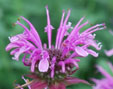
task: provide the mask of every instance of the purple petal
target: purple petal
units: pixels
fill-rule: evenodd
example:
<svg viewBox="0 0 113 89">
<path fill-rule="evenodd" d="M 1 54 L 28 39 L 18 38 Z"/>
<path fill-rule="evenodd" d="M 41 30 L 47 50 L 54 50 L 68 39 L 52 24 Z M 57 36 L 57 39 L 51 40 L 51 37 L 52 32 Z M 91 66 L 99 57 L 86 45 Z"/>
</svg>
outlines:
<svg viewBox="0 0 113 89">
<path fill-rule="evenodd" d="M 52 60 L 51 65 L 50 69 L 51 67 L 51 78 L 55 77 L 54 76 L 54 72 L 56 60 L 56 57 L 53 57 Z"/>
<path fill-rule="evenodd" d="M 52 79 L 54 76 L 54 64 L 52 64 L 51 67 L 51 75 L 50 75 Z"/>
<path fill-rule="evenodd" d="M 42 58 L 45 59 L 49 58 L 49 55 L 47 51 L 42 51 Z"/>
<path fill-rule="evenodd" d="M 31 89 L 43 89 L 47 87 L 47 83 L 40 81 L 35 81 L 30 85 Z"/>
<path fill-rule="evenodd" d="M 95 40 L 90 39 L 86 41 L 89 43 L 86 43 L 94 47 L 98 50 L 100 50 L 102 47 L 101 43 L 99 43 L 97 44 Z"/>
<path fill-rule="evenodd" d="M 29 40 L 35 44 L 39 49 L 42 49 L 42 45 L 40 45 L 40 44 L 37 40 L 35 36 L 29 31 L 29 29 L 18 21 L 15 23 L 17 24 L 24 28 L 25 32 L 28 36 L 27 35 L 27 40 Z"/>
<path fill-rule="evenodd" d="M 86 49 L 87 52 L 95 57 L 98 57 L 98 53 L 97 53 L 94 51 L 90 49 Z"/>
<path fill-rule="evenodd" d="M 79 69 L 79 66 L 77 62 L 81 60 L 78 59 L 69 59 L 65 60 L 65 63 L 68 64 L 70 63 L 75 65 L 76 69 Z"/>
<path fill-rule="evenodd" d="M 83 57 L 84 57 L 88 56 L 88 52 L 83 49 L 83 48 L 78 46 L 78 47 L 75 48 L 75 52 L 79 55 Z"/>
<path fill-rule="evenodd" d="M 14 42 L 20 39 L 19 38 L 18 36 L 11 36 L 13 37 L 9 37 L 10 42 Z"/>
<path fill-rule="evenodd" d="M 61 43 L 65 34 L 67 30 L 66 25 L 70 15 L 71 10 L 68 10 L 68 12 L 65 20 L 64 21 L 64 25 L 63 23 L 62 29 L 59 30 L 61 30 L 60 33 L 58 41 L 58 49 L 59 47 L 60 49 Z"/>
<path fill-rule="evenodd" d="M 63 9 L 63 11 L 62 16 L 59 28 L 58 27 L 57 34 L 55 47 L 57 48 L 58 46 L 58 42 L 60 38 L 60 35 L 63 24 L 64 17 L 65 13 Z"/>
<path fill-rule="evenodd" d="M 20 17 L 27 22 L 29 24 L 31 32 L 33 35 L 34 37 L 35 35 L 35 39 L 39 42 L 40 46 L 41 48 L 42 46 L 42 45 L 39 35 L 36 30 L 34 26 L 32 25 L 30 21 L 29 21 L 25 18 L 22 16 Z"/>
<path fill-rule="evenodd" d="M 103 24 L 97 24 L 85 30 L 83 33 L 86 33 L 100 26 L 105 26 L 105 23 L 101 23 Z"/>
<path fill-rule="evenodd" d="M 108 56 L 112 56 L 113 54 L 113 49 L 109 50 L 108 51 L 106 50 L 105 49 L 105 54 Z"/>
<path fill-rule="evenodd" d="M 35 70 L 35 65 L 37 61 L 38 60 L 34 59 L 32 61 L 31 68 L 31 72 L 34 72 Z"/>
<path fill-rule="evenodd" d="M 19 48 L 17 48 L 13 50 L 10 52 L 10 55 L 14 55 L 18 50 L 19 52 Z"/>
<path fill-rule="evenodd" d="M 31 74 L 24 75 L 30 78 L 39 80 L 39 79 L 37 75 L 32 73 L 33 74 Z"/>
<path fill-rule="evenodd" d="M 81 22 L 83 21 L 84 17 L 82 17 L 77 24 L 78 25 L 75 25 L 74 29 L 77 29 Z M 72 37 L 74 32 L 76 31 L 74 30 L 72 30 L 72 31 L 68 37 L 67 40 L 68 40 Z"/>
<path fill-rule="evenodd" d="M 31 63 L 30 59 L 26 58 L 27 54 L 26 53 L 23 57 L 22 62 L 23 62 L 25 66 L 30 66 L 31 65 L 30 61 Z"/>
<path fill-rule="evenodd" d="M 47 59 L 43 59 L 41 60 L 40 61 L 38 67 L 39 71 L 42 72 L 47 72 L 49 67 L 49 63 Z"/>
<path fill-rule="evenodd" d="M 59 84 L 53 84 L 48 88 L 51 89 L 66 89 L 66 88 L 65 84 L 60 82 Z"/>
<path fill-rule="evenodd" d="M 14 55 L 13 59 L 18 61 L 19 60 L 19 56 L 26 51 L 30 49 L 29 47 L 27 48 L 23 46 L 23 47 L 20 48 L 19 51 L 17 51 Z"/>
<path fill-rule="evenodd" d="M 48 36 L 48 40 L 49 48 L 51 48 L 51 39 L 52 33 L 51 35 L 52 29 L 54 29 L 50 22 L 50 18 L 49 13 L 48 6 L 46 6 L 47 19 L 47 25 L 45 29 L 46 33 L 47 31 Z"/>
<path fill-rule="evenodd" d="M 13 48 L 20 47 L 18 45 L 13 43 L 9 43 L 6 47 L 6 51 L 8 51 L 12 49 Z"/>
<path fill-rule="evenodd" d="M 100 73 L 101 72 L 106 78 L 110 79 L 113 79 L 113 77 L 108 73 L 100 66 L 97 66 L 97 67 Z"/>
<path fill-rule="evenodd" d="M 112 63 L 108 62 L 108 64 L 112 72 L 113 72 L 113 67 Z"/>
<path fill-rule="evenodd" d="M 82 83 L 89 84 L 87 81 L 83 80 L 73 77 L 69 77 L 65 79 L 66 85 L 77 84 L 78 83 Z"/>
<path fill-rule="evenodd" d="M 64 72 L 65 74 L 65 62 L 64 61 L 60 61 L 58 64 L 61 66 L 63 74 Z"/>
</svg>

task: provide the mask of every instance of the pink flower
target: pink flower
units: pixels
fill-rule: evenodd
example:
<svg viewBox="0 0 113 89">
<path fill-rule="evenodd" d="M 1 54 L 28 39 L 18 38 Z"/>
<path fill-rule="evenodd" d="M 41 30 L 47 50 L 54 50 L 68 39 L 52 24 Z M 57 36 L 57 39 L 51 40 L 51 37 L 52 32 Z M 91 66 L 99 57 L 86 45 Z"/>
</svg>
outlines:
<svg viewBox="0 0 113 89">
<path fill-rule="evenodd" d="M 10 54 L 15 56 L 13 58 L 13 59 L 18 61 L 21 54 L 24 54 L 22 61 L 23 62 L 25 66 L 30 66 L 31 71 L 34 75 L 38 77 L 39 78 L 33 79 L 36 80 L 32 83 L 31 88 L 32 86 L 36 86 L 38 87 L 43 85 L 43 88 L 48 87 L 50 86 L 50 89 L 60 89 L 62 86 L 63 88 L 62 89 L 65 89 L 65 86 L 68 85 L 81 82 L 85 83 L 87 83 L 82 80 L 75 78 L 70 77 L 70 75 L 71 75 L 79 69 L 79 66 L 77 62 L 78 62 L 81 60 L 76 57 L 85 57 L 89 55 L 90 54 L 97 58 L 98 55 L 99 54 L 89 48 L 89 46 L 92 46 L 98 50 L 102 49 L 101 48 L 101 44 L 96 42 L 96 40 L 94 40 L 96 35 L 91 33 L 105 28 L 105 24 L 98 24 L 91 27 L 80 33 L 80 29 L 81 29 L 86 25 L 88 24 L 88 21 L 82 24 L 79 24 L 83 21 L 84 17 L 79 20 L 79 21 L 75 27 L 72 27 L 70 21 L 68 24 L 68 21 L 70 14 L 71 11 L 69 9 L 66 17 L 64 20 L 65 12 L 64 10 L 63 12 L 59 28 L 58 27 L 57 33 L 55 46 L 53 45 L 52 44 L 52 30 L 55 28 L 51 25 L 48 7 L 46 5 L 47 21 L 47 25 L 45 28 L 45 32 L 47 33 L 48 37 L 48 47 L 47 44 L 45 44 L 43 45 L 39 36 L 35 28 L 27 19 L 22 16 L 20 17 L 26 22 L 27 22 L 30 27 L 30 29 L 29 29 L 21 23 L 18 21 L 15 23 L 17 24 L 24 28 L 24 32 L 20 34 L 10 37 L 9 38 L 10 42 L 6 48 L 6 51 L 13 49 Z M 59 79 L 61 81 L 65 81 L 66 83 L 65 85 L 63 82 L 59 83 Z M 69 30 L 72 29 L 72 30 L 69 34 Z M 75 67 L 75 70 L 72 69 Z M 38 88 L 41 89 L 43 89 L 42 88 Z M 66 36 L 65 38 L 63 37 Z M 37 87 L 33 88 L 34 89 Z"/>
<path fill-rule="evenodd" d="M 96 84 L 97 85 L 92 88 L 95 89 L 113 89 L 113 76 L 106 72 L 106 70 L 104 70 L 101 66 L 97 66 L 98 70 L 102 73 L 101 74 L 105 76 L 106 77 L 99 80 L 97 79 L 92 79 Z M 113 66 L 110 62 L 109 65 L 110 69 L 111 67 L 112 74 L 113 72 Z"/>
</svg>

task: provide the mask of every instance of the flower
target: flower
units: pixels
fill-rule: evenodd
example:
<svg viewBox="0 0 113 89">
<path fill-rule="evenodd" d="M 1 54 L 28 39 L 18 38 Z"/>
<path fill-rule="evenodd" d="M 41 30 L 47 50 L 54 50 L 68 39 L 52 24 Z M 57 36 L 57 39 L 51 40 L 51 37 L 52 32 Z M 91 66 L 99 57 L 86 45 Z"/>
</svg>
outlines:
<svg viewBox="0 0 113 89">
<path fill-rule="evenodd" d="M 102 73 L 101 74 L 105 76 L 105 78 L 103 78 L 100 80 L 96 79 L 92 79 L 96 84 L 96 86 L 93 86 L 93 89 L 113 89 L 113 76 L 108 73 L 107 72 L 107 71 L 100 66 L 97 66 L 98 70 Z M 108 63 L 110 68 L 111 68 L 112 74 L 113 72 L 113 65 L 110 63 Z"/>
<path fill-rule="evenodd" d="M 45 32 L 47 33 L 48 39 L 48 48 L 46 43 L 43 45 L 39 36 L 35 28 L 27 19 L 22 16 L 20 17 L 26 22 L 27 22 L 30 27 L 30 29 L 29 29 L 21 23 L 18 21 L 14 24 L 17 24 L 24 28 L 24 32 L 20 34 L 10 37 L 9 36 L 10 43 L 7 45 L 6 50 L 7 51 L 13 49 L 10 54 L 15 56 L 13 58 L 13 59 L 18 61 L 21 54 L 24 54 L 22 61 L 23 62 L 25 66 L 29 66 L 31 71 L 31 75 L 27 77 L 31 77 L 33 80 L 34 81 L 30 84 L 31 88 L 33 89 L 40 87 L 38 86 L 42 87 L 38 89 L 44 89 L 42 88 L 48 87 L 51 89 L 61 89 L 59 88 L 65 89 L 65 86 L 68 85 L 81 82 L 89 84 L 84 80 L 79 79 L 77 78 L 71 77 L 69 76 L 76 72 L 79 68 L 78 62 L 81 60 L 76 57 L 86 57 L 90 54 L 97 58 L 98 55 L 99 54 L 87 47 L 91 46 L 95 47 L 98 50 L 100 50 L 102 45 L 100 44 L 102 43 L 97 43 L 95 39 L 94 41 L 96 35 L 91 33 L 105 28 L 105 24 L 98 24 L 91 27 L 87 29 L 81 33 L 79 32 L 81 28 L 88 24 L 88 21 L 80 25 L 81 22 L 83 21 L 84 17 L 81 18 L 75 27 L 73 27 L 71 26 L 71 22 L 68 23 L 68 21 L 70 14 L 71 11 L 69 9 L 66 17 L 64 20 L 65 11 L 63 11 L 63 12 L 59 28 L 58 29 L 57 33 L 55 46 L 53 45 L 52 44 L 52 30 L 55 28 L 51 25 L 48 7 L 46 5 L 47 21 L 47 25 L 45 28 Z M 72 30 L 69 34 L 69 30 L 72 29 Z M 63 37 L 66 36 L 65 38 Z M 34 88 L 31 87 L 36 87 Z"/>
</svg>

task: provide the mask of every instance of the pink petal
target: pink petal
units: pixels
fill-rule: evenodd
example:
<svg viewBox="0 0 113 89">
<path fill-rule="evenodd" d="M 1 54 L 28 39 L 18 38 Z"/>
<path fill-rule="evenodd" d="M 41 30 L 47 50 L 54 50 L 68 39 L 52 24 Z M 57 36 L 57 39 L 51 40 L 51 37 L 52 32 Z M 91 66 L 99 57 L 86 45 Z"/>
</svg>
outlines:
<svg viewBox="0 0 113 89">
<path fill-rule="evenodd" d="M 106 78 L 111 79 L 113 79 L 113 77 L 108 73 L 100 66 L 97 66 L 97 67 L 99 71 L 99 73 L 100 71 L 102 75 L 103 74 Z"/>
<path fill-rule="evenodd" d="M 63 74 L 64 72 L 65 74 L 65 62 L 64 61 L 60 61 L 58 64 L 61 66 Z"/>
<path fill-rule="evenodd" d="M 69 64 L 70 63 L 75 65 L 76 69 L 79 69 L 79 66 L 77 62 L 81 61 L 78 59 L 68 59 L 64 61 L 66 62 L 64 63 Z"/>
<path fill-rule="evenodd" d="M 46 31 L 48 35 L 48 44 L 50 49 L 51 47 L 51 42 L 52 36 L 51 38 L 52 34 L 52 29 L 54 29 L 50 22 L 50 18 L 49 13 L 48 6 L 46 6 L 47 19 L 47 25 L 45 29 L 45 33 Z"/>
<path fill-rule="evenodd" d="M 35 28 L 31 23 L 31 22 L 27 20 L 27 19 L 22 16 L 21 17 L 22 19 L 26 21 L 29 25 L 30 27 L 30 31 L 33 35 L 37 41 L 40 45 L 41 48 L 42 46 L 42 44 L 38 33 Z"/>
<path fill-rule="evenodd" d="M 18 40 L 19 40 L 19 39 L 18 35 L 10 37 L 9 38 L 10 42 L 14 42 Z"/>
<path fill-rule="evenodd" d="M 23 46 L 23 47 L 20 48 L 19 51 L 17 51 L 14 55 L 13 59 L 18 61 L 19 60 L 19 56 L 26 51 L 29 50 L 29 47 L 27 48 Z"/>
<path fill-rule="evenodd" d="M 33 74 L 28 74 L 24 76 L 26 76 L 33 79 L 37 79 L 38 80 L 39 79 L 38 76 L 32 73 Z"/>
<path fill-rule="evenodd" d="M 83 17 L 82 17 L 75 26 L 74 28 L 70 34 L 67 39 L 69 40 L 73 35 L 75 31 L 83 20 L 85 18 Z"/>
<path fill-rule="evenodd" d="M 94 57 L 98 57 L 98 53 L 97 53 L 94 51 L 90 49 L 85 50 L 90 54 L 94 56 Z"/>
<path fill-rule="evenodd" d="M 82 83 L 89 84 L 87 81 L 73 77 L 69 77 L 65 79 L 66 85 L 77 84 L 78 83 Z"/>
<path fill-rule="evenodd" d="M 9 43 L 6 47 L 6 49 L 4 50 L 8 51 L 12 49 L 13 48 L 20 47 L 18 45 L 13 43 Z"/>
<path fill-rule="evenodd" d="M 101 50 L 102 46 L 101 43 L 99 43 L 97 44 L 95 40 L 89 39 L 87 42 L 89 43 L 86 43 L 94 47 L 98 50 Z"/>
<path fill-rule="evenodd" d="M 62 16 L 59 28 L 58 27 L 57 34 L 56 41 L 55 48 L 57 48 L 59 39 L 60 39 L 60 36 L 63 23 L 65 13 L 64 9 L 62 15 Z"/>
<path fill-rule="evenodd" d="M 49 63 L 47 59 L 44 59 L 40 60 L 38 67 L 40 72 L 47 72 L 49 67 Z"/>
<path fill-rule="evenodd" d="M 47 87 L 47 83 L 40 81 L 35 81 L 30 85 L 31 89 L 43 89 Z"/>
<path fill-rule="evenodd" d="M 48 88 L 51 89 L 66 89 L 66 87 L 64 83 L 60 83 L 58 84 L 53 84 Z"/>
<path fill-rule="evenodd" d="M 64 37 L 65 33 L 68 29 L 66 27 L 67 22 L 69 18 L 71 11 L 72 10 L 68 10 L 67 16 L 66 17 L 64 21 L 64 23 L 60 30 L 61 30 L 59 35 L 58 44 L 58 48 L 60 48 L 62 41 Z"/>
<path fill-rule="evenodd" d="M 31 68 L 31 72 L 34 72 L 35 68 L 35 65 L 37 61 L 35 58 L 32 60 Z"/>
<path fill-rule="evenodd" d="M 17 48 L 13 50 L 10 52 L 10 55 L 14 55 L 18 50 L 19 52 L 19 48 Z"/>
<path fill-rule="evenodd" d="M 31 64 L 31 63 L 30 59 L 26 58 L 27 54 L 25 54 L 22 59 L 22 63 L 23 62 L 25 66 L 30 66 Z"/>
<path fill-rule="evenodd" d="M 50 75 L 52 79 L 54 76 L 54 65 L 52 65 L 51 68 L 51 75 Z"/>
<path fill-rule="evenodd" d="M 75 52 L 79 55 L 83 57 L 84 57 L 88 56 L 88 52 L 83 49 L 83 48 L 78 46 L 78 47 L 75 48 Z"/>
<path fill-rule="evenodd" d="M 108 56 L 112 56 L 113 54 L 113 49 L 109 50 L 108 51 L 106 50 L 105 49 L 105 54 Z"/>
<path fill-rule="evenodd" d="M 112 72 L 113 72 L 113 67 L 112 63 L 108 62 L 108 64 Z"/>
<path fill-rule="evenodd" d="M 49 55 L 47 51 L 42 51 L 42 58 L 45 59 L 49 58 Z"/>
</svg>

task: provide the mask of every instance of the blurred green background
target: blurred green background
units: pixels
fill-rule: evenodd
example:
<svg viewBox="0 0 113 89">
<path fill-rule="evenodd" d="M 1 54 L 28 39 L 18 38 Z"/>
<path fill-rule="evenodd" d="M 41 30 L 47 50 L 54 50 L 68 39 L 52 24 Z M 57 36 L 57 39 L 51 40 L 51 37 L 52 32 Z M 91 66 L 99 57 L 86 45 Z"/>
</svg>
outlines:
<svg viewBox="0 0 113 89">
<path fill-rule="evenodd" d="M 57 28 L 58 28 L 62 13 L 63 8 L 66 12 L 70 7 L 71 11 L 71 15 L 69 19 L 70 22 L 71 20 L 73 27 L 81 17 L 85 16 L 86 17 L 85 21 L 89 20 L 92 25 L 99 23 L 106 23 L 107 27 L 105 30 L 96 32 L 97 36 L 96 35 L 96 39 L 103 43 L 103 49 L 99 52 L 100 54 L 98 58 L 95 58 L 91 56 L 89 56 L 86 58 L 82 58 L 80 63 L 80 70 L 77 71 L 74 76 L 78 77 L 82 79 L 85 79 L 91 83 L 90 78 L 94 77 L 97 78 L 101 78 L 102 76 L 97 71 L 95 67 L 95 63 L 101 65 L 107 69 L 109 68 L 107 67 L 106 66 L 106 61 L 111 61 L 113 64 L 113 57 L 108 57 L 104 54 L 104 50 L 113 48 L 113 37 L 108 31 L 113 29 L 113 0 L 0 0 L 0 89 L 14 89 L 14 86 L 15 82 L 20 84 L 24 83 L 22 79 L 21 78 L 22 75 L 28 73 L 29 68 L 24 67 L 24 66 L 21 61 L 21 57 L 19 62 L 12 60 L 12 58 L 10 55 L 10 53 L 5 51 L 6 46 L 9 42 L 8 37 L 22 32 L 24 30 L 19 26 L 12 26 L 12 24 L 16 22 L 19 16 L 23 16 L 30 20 L 31 22 L 36 28 L 40 35 L 43 42 L 43 43 L 47 41 L 47 37 L 45 32 L 44 34 L 44 28 L 46 25 L 46 15 L 45 6 L 48 5 L 50 11 L 51 21 L 51 22 L 55 29 L 53 32 L 53 44 L 55 41 L 55 36 Z M 84 84 L 76 84 L 78 85 L 73 85 L 68 87 L 68 89 L 93 89 L 89 86 Z M 24 23 L 25 25 L 25 22 L 21 22 Z M 85 29 L 80 29 L 82 30 L 86 29 L 84 28 Z"/>
</svg>

